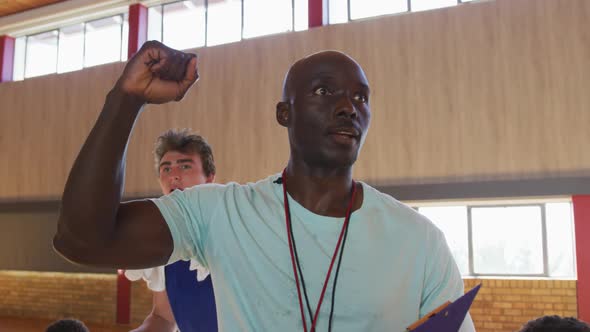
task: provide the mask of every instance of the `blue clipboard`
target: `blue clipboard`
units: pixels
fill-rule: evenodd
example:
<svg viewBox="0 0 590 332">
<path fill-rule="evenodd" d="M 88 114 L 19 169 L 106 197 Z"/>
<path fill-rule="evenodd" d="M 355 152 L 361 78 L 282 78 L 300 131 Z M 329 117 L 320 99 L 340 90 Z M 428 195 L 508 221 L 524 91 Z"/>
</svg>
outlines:
<svg viewBox="0 0 590 332">
<path fill-rule="evenodd" d="M 481 284 L 479 284 L 461 297 L 455 301 L 444 306 L 439 307 L 432 313 L 426 315 L 427 319 L 425 322 L 414 328 L 410 329 L 409 328 L 405 331 L 418 332 L 457 332 L 461 326 L 467 314 L 472 303 L 481 287 Z"/>
</svg>

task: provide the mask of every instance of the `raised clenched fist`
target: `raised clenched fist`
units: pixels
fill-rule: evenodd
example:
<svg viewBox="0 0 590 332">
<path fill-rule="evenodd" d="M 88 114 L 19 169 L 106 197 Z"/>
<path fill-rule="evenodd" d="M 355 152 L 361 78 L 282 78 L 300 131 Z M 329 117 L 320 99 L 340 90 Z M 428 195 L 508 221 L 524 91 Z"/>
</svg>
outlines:
<svg viewBox="0 0 590 332">
<path fill-rule="evenodd" d="M 190 87 L 198 80 L 197 61 L 196 55 L 172 49 L 157 41 L 148 41 L 142 47 L 128 62 L 122 74 L 117 83 L 116 87 L 126 94 L 132 95 L 146 103 L 150 103 L 159 104 L 168 102 L 173 100 L 178 101 L 182 99 Z"/>
</svg>

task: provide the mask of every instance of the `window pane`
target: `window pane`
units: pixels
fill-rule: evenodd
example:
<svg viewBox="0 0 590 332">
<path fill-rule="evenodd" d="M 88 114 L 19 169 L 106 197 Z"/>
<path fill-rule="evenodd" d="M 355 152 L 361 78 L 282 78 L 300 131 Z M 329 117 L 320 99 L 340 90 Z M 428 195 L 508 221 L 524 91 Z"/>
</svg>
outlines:
<svg viewBox="0 0 590 332">
<path fill-rule="evenodd" d="M 357 19 L 369 17 L 395 13 L 404 12 L 408 10 L 407 5 L 407 0 L 350 0 L 351 12 L 351 19 Z"/>
<path fill-rule="evenodd" d="M 347 0 L 329 0 L 328 6 L 329 8 L 328 12 L 329 16 L 329 24 L 345 23 L 348 22 L 348 7 Z"/>
<path fill-rule="evenodd" d="M 575 277 L 574 248 L 574 237 L 572 211 L 571 203 L 548 203 L 546 206 L 546 219 L 547 231 L 549 275 L 553 277 Z"/>
<path fill-rule="evenodd" d="M 208 9 L 207 45 L 215 45 L 239 41 L 241 38 L 241 0 L 216 0 L 215 2 L 209 1 Z"/>
<path fill-rule="evenodd" d="M 112 62 L 119 61 L 121 56 L 122 16 L 116 15 L 108 18 L 92 21 L 86 23 L 85 50 L 85 59 L 84 63 L 85 67 L 97 65 Z"/>
<path fill-rule="evenodd" d="M 284 32 L 292 30 L 292 4 L 291 0 L 244 0 L 244 26 L 243 37 L 248 38 L 276 33 Z"/>
<path fill-rule="evenodd" d="M 162 41 L 162 6 L 149 7 L 148 11 L 148 34 L 147 38 L 150 40 Z"/>
<path fill-rule="evenodd" d="M 82 23 L 66 27 L 60 29 L 58 61 L 58 65 L 57 72 L 60 73 L 83 69 L 84 47 L 84 24 Z"/>
<path fill-rule="evenodd" d="M 13 81 L 24 80 L 25 64 L 26 42 L 27 36 L 16 38 L 15 43 L 14 57 L 13 68 Z"/>
<path fill-rule="evenodd" d="M 543 274 L 542 226 L 540 206 L 514 206 L 512 207 L 482 207 L 472 208 L 472 233 L 474 256 L 474 272 L 480 274 Z"/>
<path fill-rule="evenodd" d="M 445 206 L 443 207 L 421 207 L 417 210 L 429 219 L 443 232 L 456 262 L 462 275 L 469 275 L 468 253 L 467 207 L 463 206 Z"/>
<path fill-rule="evenodd" d="M 128 49 L 129 41 L 128 43 L 129 35 L 129 20 L 128 13 L 124 13 L 123 16 L 122 38 L 121 47 L 121 51 L 120 60 L 122 61 L 126 61 L 128 57 Z"/>
<path fill-rule="evenodd" d="M 31 77 L 54 73 L 56 72 L 57 62 L 58 31 L 56 30 L 51 31 L 27 37 L 26 48 L 26 60 L 25 77 Z"/>
<path fill-rule="evenodd" d="M 457 5 L 457 0 L 411 0 L 411 10 L 413 11 L 417 11 L 433 9 L 452 6 Z"/>
<path fill-rule="evenodd" d="M 299 31 L 308 29 L 308 0 L 295 0 L 295 9 L 294 7 L 295 13 L 295 21 L 294 28 L 295 26 L 295 31 Z"/>
<path fill-rule="evenodd" d="M 203 46 L 205 45 L 205 9 L 204 0 L 193 0 L 191 1 L 185 1 L 164 5 L 163 10 L 163 43 L 172 48 L 182 50 Z"/>
</svg>

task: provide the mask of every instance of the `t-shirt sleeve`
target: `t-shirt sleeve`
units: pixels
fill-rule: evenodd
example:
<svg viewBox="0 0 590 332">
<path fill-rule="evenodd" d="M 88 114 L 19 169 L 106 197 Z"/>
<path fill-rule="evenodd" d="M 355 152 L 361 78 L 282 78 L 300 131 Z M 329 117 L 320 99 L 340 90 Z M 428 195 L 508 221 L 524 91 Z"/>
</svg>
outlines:
<svg viewBox="0 0 590 332">
<path fill-rule="evenodd" d="M 429 232 L 429 238 L 424 242 L 429 248 L 426 260 L 425 281 L 421 302 L 419 314 L 421 318 L 447 301 L 454 301 L 464 294 L 464 285 L 459 270 L 448 246 L 443 233 L 439 230 L 435 228 Z M 465 332 L 475 331 L 471 318 L 468 314 L 460 331 Z"/>
<path fill-rule="evenodd" d="M 126 270 L 124 274 L 131 281 L 136 281 L 142 279 L 146 282 L 147 286 L 150 290 L 160 292 L 165 290 L 165 283 L 166 285 L 164 267 L 159 265 L 159 267 L 137 270 Z"/>
<path fill-rule="evenodd" d="M 217 209 L 223 208 L 223 193 L 226 186 L 218 185 L 200 185 L 181 191 L 177 190 L 170 194 L 156 199 L 152 199 L 167 223 L 173 239 L 174 248 L 167 264 L 170 264 L 180 260 L 187 260 L 194 259 L 202 266 L 208 268 L 205 252 L 207 245 L 209 230 L 211 223 L 212 216 Z"/>
</svg>

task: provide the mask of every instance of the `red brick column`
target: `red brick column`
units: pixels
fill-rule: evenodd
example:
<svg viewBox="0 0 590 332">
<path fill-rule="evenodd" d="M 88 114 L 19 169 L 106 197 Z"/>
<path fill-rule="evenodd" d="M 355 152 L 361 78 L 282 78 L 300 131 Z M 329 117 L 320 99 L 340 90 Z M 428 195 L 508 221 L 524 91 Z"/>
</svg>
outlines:
<svg viewBox="0 0 590 332">
<path fill-rule="evenodd" d="M 128 50 L 128 59 L 135 54 L 147 40 L 148 11 L 148 8 L 140 4 L 134 4 L 129 7 L 129 27 Z"/>
<path fill-rule="evenodd" d="M 3 35 L 5 36 L 0 36 L 0 82 L 7 82 L 13 80 L 13 71 L 14 55 L 15 39 L 9 36 Z"/>
<path fill-rule="evenodd" d="M 573 197 L 574 222 L 575 226 L 576 242 L 577 282 L 578 318 L 590 323 L 590 233 L 590 195 L 578 195 Z"/>
</svg>

